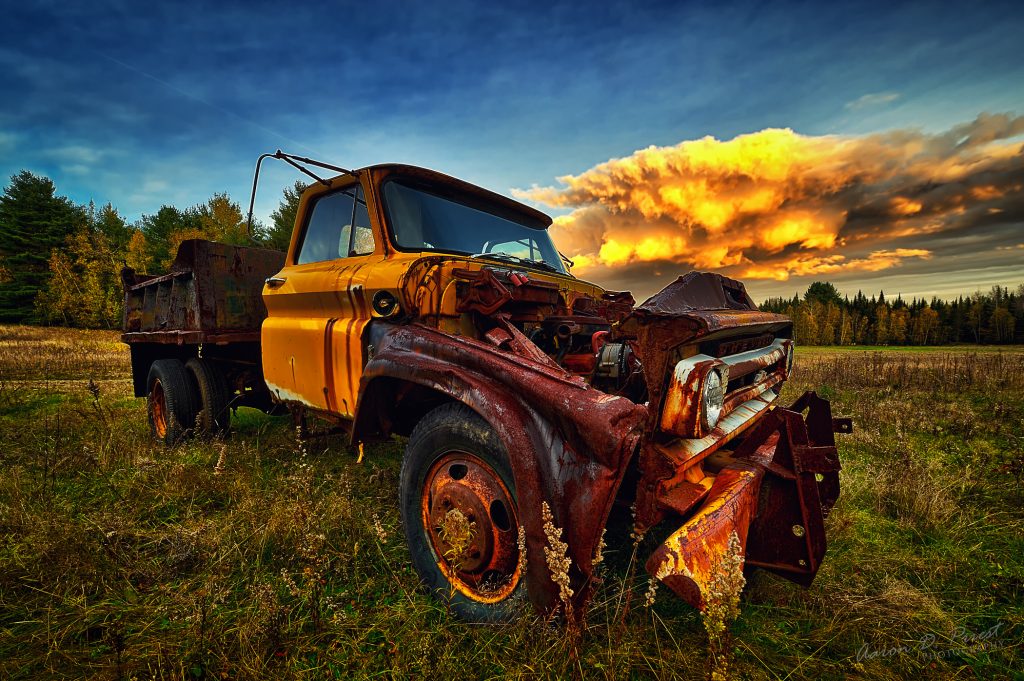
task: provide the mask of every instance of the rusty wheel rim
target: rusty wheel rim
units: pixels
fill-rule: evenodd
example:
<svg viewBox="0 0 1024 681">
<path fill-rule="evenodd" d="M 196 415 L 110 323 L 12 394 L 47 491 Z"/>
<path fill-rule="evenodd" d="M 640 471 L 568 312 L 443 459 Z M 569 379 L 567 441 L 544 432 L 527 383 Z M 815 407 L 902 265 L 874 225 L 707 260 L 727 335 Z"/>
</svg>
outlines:
<svg viewBox="0 0 1024 681">
<path fill-rule="evenodd" d="M 167 408 L 164 390 L 161 381 L 156 380 L 152 386 L 150 404 L 151 416 L 155 432 L 160 439 L 166 437 L 167 431 Z"/>
<path fill-rule="evenodd" d="M 473 600 L 490 603 L 502 600 L 514 591 L 519 581 L 518 517 L 508 489 L 494 469 L 480 458 L 460 450 L 446 453 L 430 467 L 422 489 L 421 502 L 423 524 L 438 566 L 453 588 Z"/>
</svg>

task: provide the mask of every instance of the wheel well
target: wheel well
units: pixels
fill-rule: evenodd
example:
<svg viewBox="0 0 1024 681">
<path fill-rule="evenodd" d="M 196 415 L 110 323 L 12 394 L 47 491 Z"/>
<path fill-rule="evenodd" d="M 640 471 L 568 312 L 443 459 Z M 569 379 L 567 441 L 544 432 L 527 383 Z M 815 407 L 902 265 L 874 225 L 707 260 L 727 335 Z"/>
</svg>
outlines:
<svg viewBox="0 0 1024 681">
<path fill-rule="evenodd" d="M 131 343 L 130 348 L 134 397 L 145 397 L 148 393 L 148 375 L 153 362 L 160 359 L 177 359 L 183 362 L 198 355 L 198 347 L 193 345 L 176 345 L 156 343 Z"/>
<path fill-rule="evenodd" d="M 400 379 L 383 377 L 375 379 L 367 388 L 361 399 L 359 410 L 353 433 L 354 440 L 368 440 L 393 434 L 408 436 L 419 421 L 428 413 L 438 406 L 458 401 L 451 396 L 433 388 Z"/>
</svg>

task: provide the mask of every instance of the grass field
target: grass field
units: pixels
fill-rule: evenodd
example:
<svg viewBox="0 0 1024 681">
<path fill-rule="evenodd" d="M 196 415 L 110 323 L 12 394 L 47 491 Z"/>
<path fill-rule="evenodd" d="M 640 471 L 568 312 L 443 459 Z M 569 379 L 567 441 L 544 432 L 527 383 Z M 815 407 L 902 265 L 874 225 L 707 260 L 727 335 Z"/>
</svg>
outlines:
<svg viewBox="0 0 1024 681">
<path fill-rule="evenodd" d="M 361 465 L 341 440 L 297 442 L 288 420 L 241 409 L 227 444 L 193 442 L 169 452 L 149 442 L 144 402 L 131 397 L 127 352 L 113 333 L 0 326 L 0 678 L 181 678 L 204 679 L 394 677 L 459 678 L 705 678 L 708 641 L 699 616 L 662 588 L 652 608 L 643 606 L 647 575 L 632 577 L 629 538 L 611 539 L 604 581 L 579 639 L 528 612 L 508 626 L 473 626 L 460 623 L 421 591 L 407 558 L 396 508 L 402 441 L 368 449 Z M 835 413 L 854 417 L 857 431 L 841 440 L 843 494 L 828 520 L 830 551 L 814 585 L 807 591 L 766 573 L 752 573 L 733 630 L 733 675 L 750 679 L 1023 678 L 1024 598 L 1024 349 L 839 350 L 814 348 L 799 351 L 797 376 L 784 395 L 791 399 L 811 386 L 832 400 Z"/>
</svg>

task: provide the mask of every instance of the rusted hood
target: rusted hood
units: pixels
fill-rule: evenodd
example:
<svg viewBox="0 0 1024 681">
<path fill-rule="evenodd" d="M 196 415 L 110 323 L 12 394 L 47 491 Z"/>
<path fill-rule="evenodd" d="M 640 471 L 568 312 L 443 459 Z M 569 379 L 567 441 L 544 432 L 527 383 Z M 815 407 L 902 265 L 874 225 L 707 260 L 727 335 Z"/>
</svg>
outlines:
<svg viewBox="0 0 1024 681">
<path fill-rule="evenodd" d="M 718 274 L 694 271 L 683 275 L 637 307 L 618 326 L 617 335 L 635 340 L 635 348 L 643 364 L 652 410 L 660 409 L 665 379 L 669 366 L 676 358 L 675 349 L 682 345 L 730 336 L 774 332 L 786 329 L 791 323 L 786 316 L 759 311 L 741 283 Z"/>
<path fill-rule="evenodd" d="M 712 310 L 757 310 L 756 306 L 747 294 L 742 283 L 715 273 L 691 271 L 679 277 L 659 292 L 636 307 L 636 314 L 640 316 L 674 316 L 684 312 Z"/>
<path fill-rule="evenodd" d="M 679 343 L 698 338 L 721 330 L 742 327 L 789 324 L 789 319 L 781 315 L 760 312 L 740 282 L 714 273 L 692 271 L 679 277 L 659 292 L 642 303 L 623 321 L 621 327 L 624 333 L 632 335 L 641 327 L 652 326 L 675 329 L 677 333 L 673 334 Z"/>
</svg>

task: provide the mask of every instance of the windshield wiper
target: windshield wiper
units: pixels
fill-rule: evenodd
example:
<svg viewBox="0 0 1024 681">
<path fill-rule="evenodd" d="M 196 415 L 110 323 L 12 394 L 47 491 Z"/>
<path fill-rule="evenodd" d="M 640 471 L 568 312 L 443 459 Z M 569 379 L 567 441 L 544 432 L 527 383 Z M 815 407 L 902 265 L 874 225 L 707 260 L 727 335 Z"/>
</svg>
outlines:
<svg viewBox="0 0 1024 681">
<path fill-rule="evenodd" d="M 561 274 L 559 270 L 552 265 L 545 261 L 534 260 L 530 259 L 524 259 L 526 263 L 530 263 L 533 266 L 553 272 Z"/>
<path fill-rule="evenodd" d="M 558 269 L 546 262 L 521 257 L 501 252 L 486 252 L 484 253 L 477 253 L 470 256 L 473 258 L 488 257 L 494 259 L 517 263 L 525 266 L 534 267 L 557 273 L 561 273 Z"/>
</svg>

